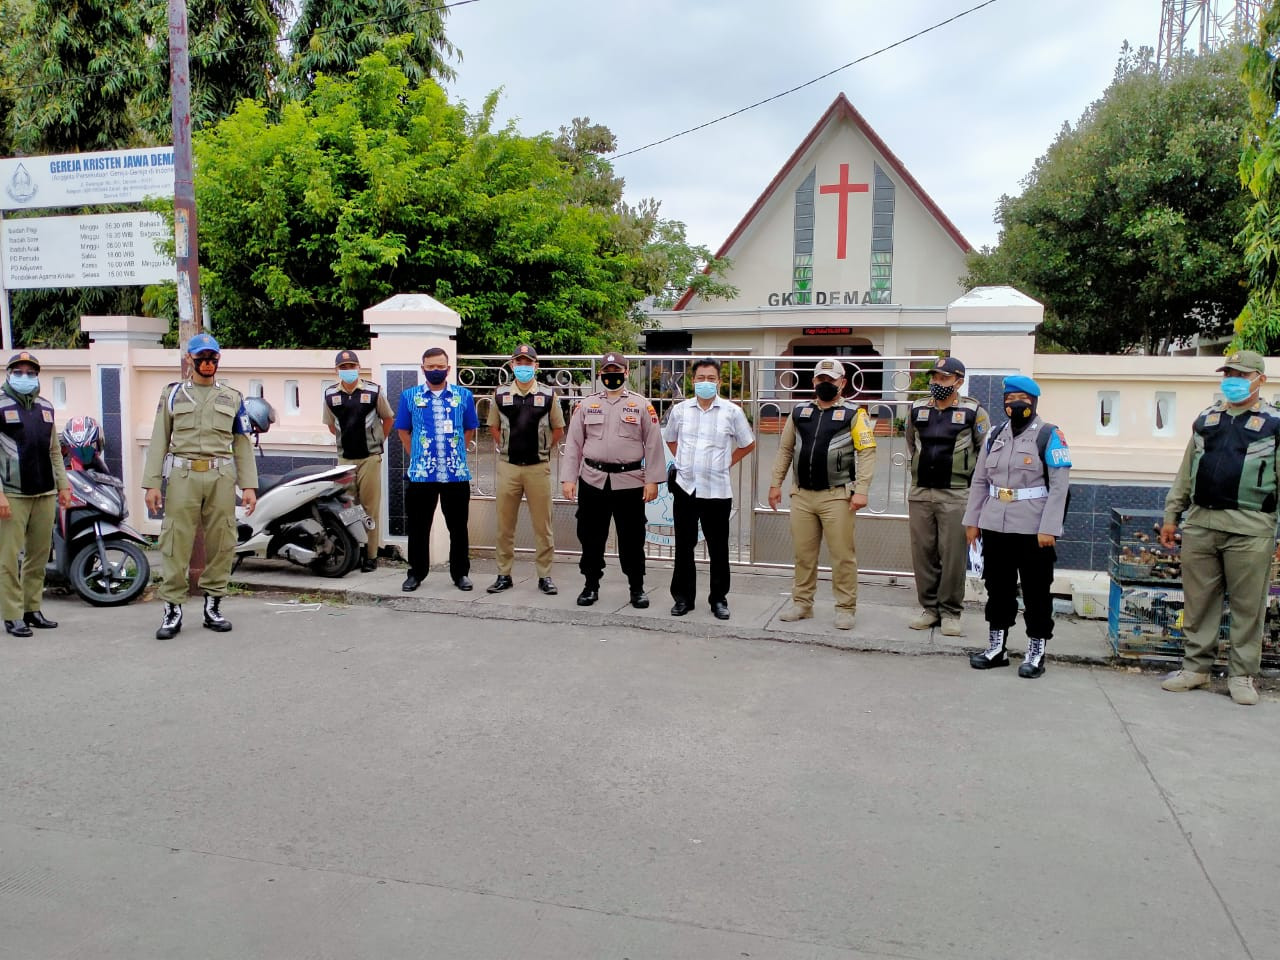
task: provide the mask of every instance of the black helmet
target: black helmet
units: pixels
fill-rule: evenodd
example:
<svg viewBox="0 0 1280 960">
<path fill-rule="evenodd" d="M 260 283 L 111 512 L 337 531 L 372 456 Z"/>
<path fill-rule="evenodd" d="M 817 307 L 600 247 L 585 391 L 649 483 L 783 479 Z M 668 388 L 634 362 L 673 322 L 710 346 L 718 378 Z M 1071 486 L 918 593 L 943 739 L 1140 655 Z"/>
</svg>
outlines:
<svg viewBox="0 0 1280 960">
<path fill-rule="evenodd" d="M 275 411 L 269 403 L 261 397 L 249 397 L 244 400 L 244 406 L 255 434 L 268 432 L 271 423 L 276 421 Z"/>
</svg>

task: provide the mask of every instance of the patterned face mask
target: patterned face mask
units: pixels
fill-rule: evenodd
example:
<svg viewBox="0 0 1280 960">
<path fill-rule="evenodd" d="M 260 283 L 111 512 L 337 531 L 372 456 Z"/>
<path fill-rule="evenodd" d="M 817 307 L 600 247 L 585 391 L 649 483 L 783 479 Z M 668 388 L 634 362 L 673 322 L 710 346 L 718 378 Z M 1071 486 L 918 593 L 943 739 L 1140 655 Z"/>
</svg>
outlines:
<svg viewBox="0 0 1280 960">
<path fill-rule="evenodd" d="M 930 383 L 929 388 L 930 393 L 934 400 L 941 402 L 945 401 L 955 392 L 955 385 L 949 385 L 945 386 L 937 383 Z"/>
</svg>

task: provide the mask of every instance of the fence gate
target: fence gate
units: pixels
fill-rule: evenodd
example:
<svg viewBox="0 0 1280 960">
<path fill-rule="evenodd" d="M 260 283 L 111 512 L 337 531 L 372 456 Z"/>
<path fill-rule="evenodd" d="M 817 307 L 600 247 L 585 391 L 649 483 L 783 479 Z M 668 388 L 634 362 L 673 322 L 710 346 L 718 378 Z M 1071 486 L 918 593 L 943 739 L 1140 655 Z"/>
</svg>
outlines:
<svg viewBox="0 0 1280 960">
<path fill-rule="evenodd" d="M 784 499 L 778 512 L 768 507 L 767 494 L 782 427 L 793 406 L 812 398 L 811 372 L 817 357 L 741 355 L 716 357 L 722 362 L 722 393 L 743 407 L 755 433 L 756 451 L 733 468 L 734 508 L 730 525 L 730 561 L 735 564 L 789 568 L 794 564 L 786 498 L 791 478 L 783 482 Z M 909 474 L 902 428 L 911 402 L 927 390 L 926 374 L 935 357 L 856 357 L 843 357 L 848 383 L 846 397 L 866 409 L 877 438 L 877 467 L 867 507 L 857 514 L 856 536 L 859 570 L 865 574 L 912 575 L 906 511 Z M 496 535 L 495 484 L 497 456 L 486 425 L 496 388 L 512 380 L 507 356 L 472 355 L 458 357 L 458 381 L 474 392 L 480 423 L 475 448 L 469 453 L 473 474 L 469 530 L 472 548 L 493 550 Z M 642 355 L 630 357 L 630 388 L 650 399 L 664 425 L 671 407 L 692 394 L 688 375 L 695 357 L 687 355 Z M 554 389 L 568 421 L 583 398 L 600 389 L 597 376 L 600 357 L 594 356 L 540 356 L 537 379 Z M 672 558 L 674 549 L 670 495 L 663 483 L 657 500 L 647 505 L 646 553 L 651 558 Z M 577 556 L 576 504 L 562 499 L 555 458 L 553 465 L 553 527 L 557 555 Z M 516 532 L 516 551 L 532 553 L 535 544 L 525 509 L 521 510 Z M 612 531 L 606 551 L 617 555 Z M 825 546 L 819 563 L 828 568 Z"/>
</svg>

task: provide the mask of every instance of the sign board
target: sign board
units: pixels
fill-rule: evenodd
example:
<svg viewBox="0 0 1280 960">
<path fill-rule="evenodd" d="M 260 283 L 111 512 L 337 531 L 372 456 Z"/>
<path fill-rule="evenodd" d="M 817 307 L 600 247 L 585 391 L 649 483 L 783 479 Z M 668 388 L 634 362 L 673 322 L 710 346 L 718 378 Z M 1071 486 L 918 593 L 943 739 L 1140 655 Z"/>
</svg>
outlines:
<svg viewBox="0 0 1280 960">
<path fill-rule="evenodd" d="M 850 335 L 854 332 L 852 326 L 812 326 L 812 327 L 802 327 L 802 335 L 809 336 Z"/>
<path fill-rule="evenodd" d="M 8 219 L 0 223 L 0 264 L 5 289 L 105 286 L 131 286 L 175 282 L 176 261 L 156 251 L 156 242 L 171 239 L 164 217 L 154 213 L 122 213 L 78 216 Z"/>
<path fill-rule="evenodd" d="M 0 159 L 0 211 L 122 203 L 139 203 L 155 197 L 169 198 L 174 195 L 173 147 L 161 147 Z"/>
</svg>

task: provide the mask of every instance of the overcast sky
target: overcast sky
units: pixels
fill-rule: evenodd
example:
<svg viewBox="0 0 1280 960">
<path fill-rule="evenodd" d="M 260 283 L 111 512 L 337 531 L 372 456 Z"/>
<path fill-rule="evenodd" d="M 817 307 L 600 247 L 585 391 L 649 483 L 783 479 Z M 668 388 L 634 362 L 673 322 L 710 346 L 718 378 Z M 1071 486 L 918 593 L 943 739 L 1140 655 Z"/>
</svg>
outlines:
<svg viewBox="0 0 1280 960">
<path fill-rule="evenodd" d="M 993 210 L 1000 195 L 1020 193 L 1020 182 L 1066 121 L 1074 122 L 1111 82 L 1122 41 L 1154 47 L 1160 23 L 1161 0 L 998 0 L 973 14 L 762 107 L 616 162 L 631 201 L 651 196 L 661 201 L 663 216 L 686 222 L 691 240 L 716 250 L 840 91 L 847 97 L 975 247 L 997 241 Z M 463 55 L 450 95 L 478 108 L 487 92 L 502 86 L 499 120 L 515 119 L 522 133 L 555 131 L 579 115 L 610 127 L 622 153 L 793 87 L 974 6 L 981 0 L 517 0 L 481 0 L 450 11 L 445 31 Z"/>
</svg>

